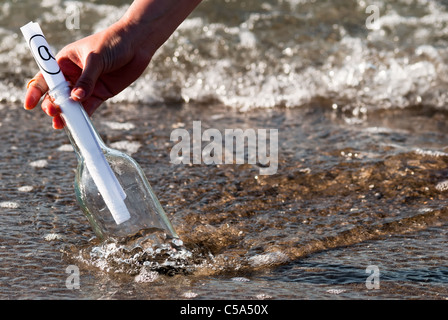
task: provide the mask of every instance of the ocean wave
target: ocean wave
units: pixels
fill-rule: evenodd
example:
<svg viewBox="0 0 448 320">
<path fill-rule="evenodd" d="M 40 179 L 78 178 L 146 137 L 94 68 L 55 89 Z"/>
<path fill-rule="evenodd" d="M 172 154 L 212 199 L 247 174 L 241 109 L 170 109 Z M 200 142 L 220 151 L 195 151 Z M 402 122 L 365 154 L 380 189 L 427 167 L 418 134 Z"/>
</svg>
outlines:
<svg viewBox="0 0 448 320">
<path fill-rule="evenodd" d="M 227 7 L 212 0 L 204 1 L 159 50 L 142 76 L 129 87 L 109 101 L 113 103 L 135 103 L 152 105 L 164 103 L 220 103 L 243 111 L 254 108 L 295 107 L 324 102 L 355 110 L 372 110 L 425 105 L 446 110 L 446 85 L 448 81 L 446 59 L 447 48 L 445 36 L 448 25 L 448 11 L 442 1 L 418 2 L 397 1 L 393 6 L 379 0 L 378 28 L 371 30 L 366 27 L 366 3 L 362 1 L 344 1 L 348 6 L 343 9 L 332 3 L 308 1 L 269 1 L 265 3 L 251 1 L 245 4 L 229 2 Z M 43 2 L 38 9 L 40 24 L 57 50 L 67 43 L 107 27 L 125 12 L 126 4 L 119 1 L 109 4 L 54 0 Z M 0 18 L 17 19 L 14 26 L 0 24 L 0 63 L 1 67 L 0 101 L 7 103 L 23 102 L 25 83 L 37 70 L 15 25 L 28 22 L 14 6 L 36 6 L 27 1 L 21 4 L 8 0 L 0 9 Z M 81 29 L 69 31 L 65 25 L 67 8 L 70 4 L 79 6 L 81 17 Z"/>
</svg>

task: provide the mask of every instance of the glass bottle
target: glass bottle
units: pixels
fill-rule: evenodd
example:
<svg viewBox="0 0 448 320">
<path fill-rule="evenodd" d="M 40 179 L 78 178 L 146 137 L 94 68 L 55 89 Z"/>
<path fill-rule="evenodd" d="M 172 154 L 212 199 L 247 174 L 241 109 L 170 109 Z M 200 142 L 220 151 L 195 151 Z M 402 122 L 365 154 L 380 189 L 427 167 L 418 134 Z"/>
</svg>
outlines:
<svg viewBox="0 0 448 320">
<path fill-rule="evenodd" d="M 75 189 L 78 202 L 97 236 L 102 240 L 111 237 L 118 240 L 124 240 L 125 244 L 136 243 L 170 243 L 178 247 L 182 244 L 146 178 L 143 171 L 136 161 L 123 152 L 109 148 L 104 143 L 96 131 L 89 117 L 80 103 L 70 99 L 70 88 L 48 44 L 38 23 L 28 22 L 21 30 L 49 88 L 50 95 L 61 109 L 61 116 L 65 123 L 65 129 L 77 155 L 78 163 L 75 181 Z"/>
<path fill-rule="evenodd" d="M 130 215 L 129 219 L 118 224 L 115 220 L 99 191 L 97 186 L 85 164 L 84 157 L 73 136 L 68 125 L 64 127 L 77 156 L 78 162 L 75 178 L 75 191 L 77 200 L 82 210 L 86 216 L 96 235 L 102 240 L 111 237 L 129 244 L 135 241 L 141 243 L 149 240 L 157 244 L 170 242 L 176 245 L 181 245 L 181 241 L 171 224 L 139 164 L 126 153 L 107 147 L 93 125 L 89 117 L 81 106 L 83 115 L 106 159 L 126 195 L 124 202 Z M 58 94 L 64 97 L 70 97 L 68 85 L 49 92 L 55 100 L 59 100 Z"/>
</svg>

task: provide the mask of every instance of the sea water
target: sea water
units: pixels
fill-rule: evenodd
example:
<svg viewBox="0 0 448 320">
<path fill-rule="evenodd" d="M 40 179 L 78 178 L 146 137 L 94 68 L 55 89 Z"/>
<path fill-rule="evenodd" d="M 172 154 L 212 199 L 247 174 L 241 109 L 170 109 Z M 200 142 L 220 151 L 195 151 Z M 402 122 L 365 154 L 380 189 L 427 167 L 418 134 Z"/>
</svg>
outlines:
<svg viewBox="0 0 448 320">
<path fill-rule="evenodd" d="M 74 1 L 48 0 L 40 2 L 7 0 L 0 3 L 0 224 L 0 299 L 23 299 L 236 299 L 446 299 L 448 295 L 447 245 L 448 115 L 446 96 L 448 7 L 444 1 L 375 1 L 379 14 L 374 29 L 365 21 L 372 15 L 365 12 L 369 1 L 204 1 L 157 52 L 148 68 L 136 82 L 98 109 L 92 119 L 106 143 L 129 152 L 141 164 L 154 190 L 184 244 L 180 245 L 130 249 L 115 241 L 99 243 L 76 203 L 73 186 L 76 159 L 63 132 L 52 130 L 50 119 L 38 108 L 30 112 L 22 109 L 26 82 L 38 71 L 18 28 L 32 20 L 39 22 L 56 53 L 66 44 L 109 26 L 125 12 L 129 1 Z M 181 127 L 191 132 L 194 121 L 201 121 L 203 129 L 278 129 L 278 169 L 274 175 L 260 175 L 260 164 L 172 164 L 170 132 Z M 66 285 L 71 270 L 79 270 L 79 289 Z M 79 11 L 79 29 L 67 23 Z"/>
</svg>

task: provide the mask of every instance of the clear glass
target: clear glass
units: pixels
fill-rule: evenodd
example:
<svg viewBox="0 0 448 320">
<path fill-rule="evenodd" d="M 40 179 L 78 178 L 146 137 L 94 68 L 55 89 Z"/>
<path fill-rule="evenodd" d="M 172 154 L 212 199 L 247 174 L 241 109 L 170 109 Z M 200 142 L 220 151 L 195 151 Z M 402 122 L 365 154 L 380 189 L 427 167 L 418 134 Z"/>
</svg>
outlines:
<svg viewBox="0 0 448 320">
<path fill-rule="evenodd" d="M 85 117 L 91 127 L 96 140 L 101 148 L 105 157 L 126 195 L 124 202 L 130 214 L 130 220 L 117 224 L 102 197 L 85 164 L 83 156 L 67 126 L 64 127 L 77 155 L 78 163 L 75 179 L 75 189 L 77 201 L 99 239 L 104 240 L 111 237 L 127 244 L 137 242 L 141 244 L 144 242 L 157 244 L 170 242 L 178 246 L 182 244 L 148 181 L 142 169 L 136 161 L 128 155 L 118 150 L 107 147 L 95 129 L 84 109 L 81 107 Z"/>
<path fill-rule="evenodd" d="M 136 161 L 126 154 L 120 151 L 106 147 L 102 142 L 101 147 L 106 158 L 122 187 L 126 195 L 125 203 L 131 216 L 130 219 L 120 224 L 116 223 L 106 205 L 85 165 L 82 157 L 80 157 L 77 168 L 75 179 L 75 191 L 78 202 L 98 237 L 104 239 L 111 236 L 118 239 L 132 238 L 149 236 L 163 240 L 167 237 L 172 238 L 178 237 L 168 218 L 148 181 L 142 169 Z"/>
</svg>

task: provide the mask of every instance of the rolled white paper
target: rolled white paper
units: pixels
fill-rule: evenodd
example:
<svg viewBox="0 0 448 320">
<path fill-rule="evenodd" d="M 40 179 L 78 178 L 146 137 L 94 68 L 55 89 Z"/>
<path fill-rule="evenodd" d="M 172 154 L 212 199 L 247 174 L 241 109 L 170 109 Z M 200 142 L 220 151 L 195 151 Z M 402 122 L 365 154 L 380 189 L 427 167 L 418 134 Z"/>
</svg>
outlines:
<svg viewBox="0 0 448 320">
<path fill-rule="evenodd" d="M 52 54 L 49 46 L 38 23 L 31 22 L 21 28 L 23 34 L 43 75 L 46 82 L 55 99 L 55 103 L 59 105 L 66 125 L 84 158 L 85 164 L 103 199 L 117 224 L 120 224 L 130 219 L 130 214 L 124 202 L 126 195 L 112 170 L 109 165 L 100 147 L 88 116 L 81 104 L 75 101 L 70 98 L 70 91 L 64 76 Z"/>
<path fill-rule="evenodd" d="M 54 88 L 61 83 L 66 81 L 64 76 L 60 69 L 60 68 L 51 52 L 51 50 L 48 44 L 38 23 L 31 22 L 20 28 L 38 65 L 50 89 L 50 90 Z"/>
</svg>

